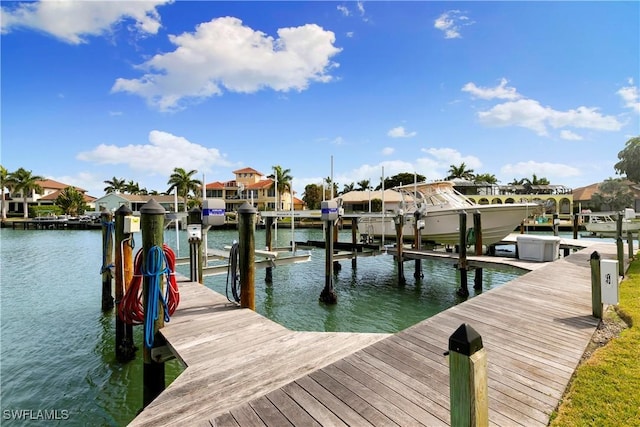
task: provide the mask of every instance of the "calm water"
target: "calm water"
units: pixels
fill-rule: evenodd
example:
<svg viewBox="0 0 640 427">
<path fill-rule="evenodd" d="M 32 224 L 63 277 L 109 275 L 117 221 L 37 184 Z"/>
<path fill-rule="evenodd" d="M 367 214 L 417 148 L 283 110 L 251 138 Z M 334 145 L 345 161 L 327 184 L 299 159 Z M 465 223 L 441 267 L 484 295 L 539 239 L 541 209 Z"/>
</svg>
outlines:
<svg viewBox="0 0 640 427">
<path fill-rule="evenodd" d="M 126 425 L 142 406 L 142 368 L 141 351 L 137 360 L 124 364 L 117 363 L 113 353 L 115 314 L 101 312 L 101 234 L 99 230 L 22 230 L 0 229 L 0 307 L 1 329 L 0 350 L 1 402 L 1 425 L 32 425 L 34 421 L 15 420 L 14 410 L 26 417 L 42 417 L 44 410 L 60 419 L 41 423 L 45 425 L 94 425 L 115 426 Z M 324 250 L 312 250 L 311 262 L 277 267 L 273 271 L 273 285 L 264 284 L 265 270 L 256 270 L 256 311 L 293 330 L 320 331 L 389 332 L 399 331 L 459 302 L 455 292 L 458 286 L 457 272 L 449 264 L 423 261 L 424 279 L 418 282 L 413 277 L 413 261 L 405 264 L 406 286 L 397 286 L 393 257 L 386 255 L 358 258 L 357 269 L 352 269 L 350 260 L 341 261 L 342 269 L 336 273 L 334 284 L 338 299 L 338 305 L 326 306 L 319 303 L 318 298 L 324 286 Z M 484 292 L 520 275 L 517 271 L 484 271 Z M 187 232 L 167 230 L 164 240 L 181 256 L 188 256 Z M 221 248 L 237 239 L 237 231 L 211 231 L 208 237 L 210 248 Z M 225 295 L 226 275 L 204 278 L 208 287 Z M 296 241 L 322 240 L 322 230 L 295 230 Z M 181 371 L 179 364 L 173 360 L 167 364 L 167 378 L 170 383 Z M 291 230 L 279 228 L 277 246 L 287 246 L 291 238 Z M 256 232 L 256 248 L 264 247 L 264 230 Z M 136 343 L 141 346 L 142 336 L 140 327 L 136 327 Z M 340 241 L 350 241 L 350 231 L 346 229 L 340 237 Z M 141 236 L 137 235 L 135 252 L 142 245 Z M 179 271 L 188 276 L 188 266 L 179 266 Z"/>
</svg>

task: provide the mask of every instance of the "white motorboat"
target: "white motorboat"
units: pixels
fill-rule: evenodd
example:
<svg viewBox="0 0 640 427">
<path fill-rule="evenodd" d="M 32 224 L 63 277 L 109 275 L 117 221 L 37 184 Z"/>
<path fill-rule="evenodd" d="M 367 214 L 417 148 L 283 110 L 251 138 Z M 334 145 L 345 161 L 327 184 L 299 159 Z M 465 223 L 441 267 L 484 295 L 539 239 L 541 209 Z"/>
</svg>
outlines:
<svg viewBox="0 0 640 427">
<path fill-rule="evenodd" d="M 473 214 L 479 212 L 481 216 L 482 238 L 483 244 L 488 245 L 498 242 L 511 233 L 528 217 L 534 214 L 539 208 L 538 204 L 528 203 L 498 204 L 476 204 L 454 189 L 452 183 L 447 181 L 400 186 L 393 189 L 402 194 L 402 202 L 398 211 L 385 214 L 371 214 L 362 216 L 358 223 L 358 230 L 361 236 L 378 238 L 382 236 L 396 238 L 395 218 L 401 210 L 404 222 L 403 235 L 409 238 L 414 237 L 416 211 L 420 212 L 424 225 L 421 231 L 422 241 L 431 241 L 441 244 L 454 245 L 460 242 L 460 212 L 467 212 L 467 232 L 473 228 Z"/>
<path fill-rule="evenodd" d="M 618 212 L 597 212 L 593 213 L 583 214 L 583 217 L 588 217 L 588 220 L 584 222 L 584 226 L 587 231 L 597 236 L 615 236 L 617 232 L 617 216 L 621 214 Z M 634 233 L 640 232 L 640 219 L 636 219 L 636 215 L 634 209 L 625 209 L 622 218 L 622 232 L 623 236 L 630 231 Z"/>
</svg>

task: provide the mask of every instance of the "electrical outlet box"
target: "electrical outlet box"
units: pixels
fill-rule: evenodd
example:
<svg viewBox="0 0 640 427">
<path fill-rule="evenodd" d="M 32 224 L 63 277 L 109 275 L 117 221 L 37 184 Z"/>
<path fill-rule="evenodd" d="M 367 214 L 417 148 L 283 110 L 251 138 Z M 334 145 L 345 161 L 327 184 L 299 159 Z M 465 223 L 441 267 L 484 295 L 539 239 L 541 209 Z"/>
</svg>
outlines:
<svg viewBox="0 0 640 427">
<path fill-rule="evenodd" d="M 202 239 L 202 228 L 200 224 L 188 224 L 187 227 L 188 236 L 189 238 Z"/>
<path fill-rule="evenodd" d="M 321 201 L 321 219 L 325 221 L 333 221 L 339 219 L 339 211 L 337 202 L 332 200 L 328 201 Z"/>
<path fill-rule="evenodd" d="M 619 301 L 618 295 L 619 295 L 618 289 L 619 285 L 618 266 L 618 260 L 600 260 L 601 286 L 601 300 L 603 304 L 616 305 Z"/>
<path fill-rule="evenodd" d="M 124 219 L 124 233 L 132 233 L 139 232 L 140 230 L 140 218 L 135 216 L 125 216 Z"/>
<path fill-rule="evenodd" d="M 223 226 L 225 223 L 225 199 L 207 199 L 203 201 L 202 220 L 202 224 L 205 226 Z"/>
</svg>

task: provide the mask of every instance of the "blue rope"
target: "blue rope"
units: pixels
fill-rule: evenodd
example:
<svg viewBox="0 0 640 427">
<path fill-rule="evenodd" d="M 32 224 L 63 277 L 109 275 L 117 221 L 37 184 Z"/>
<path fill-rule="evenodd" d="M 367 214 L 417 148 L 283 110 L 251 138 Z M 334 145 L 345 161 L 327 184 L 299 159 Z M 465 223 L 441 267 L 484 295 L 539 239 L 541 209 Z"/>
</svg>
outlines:
<svg viewBox="0 0 640 427">
<path fill-rule="evenodd" d="M 143 267 L 143 275 L 148 277 L 148 290 L 147 305 L 145 309 L 145 344 L 147 348 L 152 348 L 154 341 L 154 324 L 158 317 L 158 301 L 162 303 L 164 315 L 164 319 L 167 323 L 170 319 L 168 312 L 168 291 L 170 270 L 169 272 L 166 256 L 162 248 L 158 246 L 154 246 L 150 248 Z M 161 290 L 161 278 L 164 273 L 167 277 L 167 289 L 163 297 Z"/>
<path fill-rule="evenodd" d="M 112 243 L 112 237 L 114 234 L 115 225 L 113 221 L 106 222 L 102 221 L 102 225 L 106 227 L 105 239 L 103 239 L 102 264 L 100 274 L 102 274 L 114 267 L 113 263 L 107 265 L 106 262 L 107 254 L 108 250 Z"/>
</svg>

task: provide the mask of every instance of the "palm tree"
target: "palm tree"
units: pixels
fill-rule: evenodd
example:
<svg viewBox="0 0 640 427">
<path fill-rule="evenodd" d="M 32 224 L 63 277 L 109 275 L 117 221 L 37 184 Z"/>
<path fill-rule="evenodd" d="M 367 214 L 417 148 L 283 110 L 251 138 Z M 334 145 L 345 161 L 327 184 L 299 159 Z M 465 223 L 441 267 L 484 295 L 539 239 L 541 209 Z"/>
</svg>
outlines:
<svg viewBox="0 0 640 427">
<path fill-rule="evenodd" d="M 7 186 L 9 185 L 8 181 L 8 177 L 9 173 L 8 173 L 7 169 L 0 165 L 0 193 L 1 197 L 0 204 L 1 216 L 4 221 L 7 217 L 6 207 L 5 200 L 5 196 L 4 192 L 6 187 L 10 191 L 12 190 Z"/>
<path fill-rule="evenodd" d="M 348 192 L 356 190 L 355 189 L 355 185 L 353 182 L 349 184 L 344 184 L 342 194 L 348 193 Z"/>
<path fill-rule="evenodd" d="M 537 177 L 536 174 L 533 174 L 531 179 L 527 178 L 523 178 L 523 185 L 524 185 L 527 192 L 530 193 L 533 191 L 533 186 L 549 185 L 550 183 L 548 179 L 544 177 L 540 178 Z"/>
<path fill-rule="evenodd" d="M 370 180 L 366 179 L 364 180 L 362 180 L 357 183 L 358 187 L 358 189 L 362 191 L 370 189 L 371 185 L 370 184 Z"/>
<path fill-rule="evenodd" d="M 291 190 L 291 180 L 293 179 L 290 173 L 290 169 L 284 169 L 279 165 L 275 165 L 277 166 L 272 166 L 273 172 L 268 178 L 273 179 L 277 182 L 276 190 L 278 194 L 277 205 L 276 210 L 279 210 L 281 206 L 281 197 L 283 192 L 288 191 L 291 193 L 291 199 L 293 203 L 293 194 Z"/>
<path fill-rule="evenodd" d="M 497 184 L 498 180 L 494 174 L 485 173 L 483 174 L 479 174 L 475 175 L 474 180 L 475 183 L 485 182 L 491 184 Z"/>
<path fill-rule="evenodd" d="M 44 178 L 36 175 L 32 175 L 32 171 L 28 171 L 23 168 L 19 168 L 18 170 L 8 175 L 8 181 L 10 186 L 16 191 L 22 193 L 23 199 L 23 217 L 28 219 L 28 204 L 27 200 L 30 193 L 35 192 L 41 192 L 42 188 L 38 182 L 44 180 Z"/>
<path fill-rule="evenodd" d="M 85 204 L 84 195 L 74 187 L 69 186 L 62 190 L 56 199 L 55 204 L 61 208 L 65 214 L 76 216 L 79 214 L 84 212 Z"/>
<path fill-rule="evenodd" d="M 139 183 L 132 180 L 128 180 L 130 181 L 125 184 L 125 192 L 126 192 L 133 195 L 141 194 L 141 191 L 139 187 Z"/>
<path fill-rule="evenodd" d="M 126 181 L 123 179 L 119 179 L 114 176 L 111 180 L 107 180 L 103 181 L 108 186 L 103 189 L 107 193 L 114 193 L 118 194 L 125 191 L 126 187 Z"/>
<path fill-rule="evenodd" d="M 448 170 L 449 176 L 445 179 L 449 180 L 457 178 L 460 178 L 469 180 L 473 180 L 474 176 L 474 172 L 473 169 L 467 169 L 467 165 L 463 161 L 459 166 L 451 165 L 449 171 Z"/>
<path fill-rule="evenodd" d="M 192 190 L 195 195 L 202 184 L 200 180 L 191 178 L 193 175 L 197 173 L 197 170 L 190 170 L 188 173 L 185 169 L 176 167 L 169 178 L 168 183 L 170 186 L 167 191 L 168 195 L 173 191 L 171 190 L 177 189 L 177 195 L 183 198 L 185 212 L 188 212 L 188 195 Z"/>
</svg>

